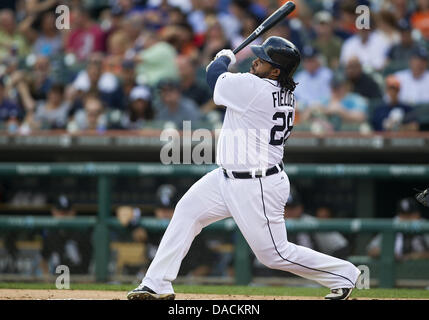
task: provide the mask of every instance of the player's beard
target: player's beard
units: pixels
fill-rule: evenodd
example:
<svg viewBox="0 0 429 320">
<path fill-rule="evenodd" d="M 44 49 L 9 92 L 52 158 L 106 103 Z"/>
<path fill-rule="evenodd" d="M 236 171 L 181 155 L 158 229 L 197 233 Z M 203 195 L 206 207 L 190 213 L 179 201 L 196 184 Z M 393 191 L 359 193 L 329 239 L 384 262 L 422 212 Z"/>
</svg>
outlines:
<svg viewBox="0 0 429 320">
<path fill-rule="evenodd" d="M 253 66 L 252 66 L 250 70 L 250 73 L 255 75 L 261 78 L 268 78 L 269 74 L 270 76 L 271 71 L 262 72 L 260 71 L 256 71 Z"/>
</svg>

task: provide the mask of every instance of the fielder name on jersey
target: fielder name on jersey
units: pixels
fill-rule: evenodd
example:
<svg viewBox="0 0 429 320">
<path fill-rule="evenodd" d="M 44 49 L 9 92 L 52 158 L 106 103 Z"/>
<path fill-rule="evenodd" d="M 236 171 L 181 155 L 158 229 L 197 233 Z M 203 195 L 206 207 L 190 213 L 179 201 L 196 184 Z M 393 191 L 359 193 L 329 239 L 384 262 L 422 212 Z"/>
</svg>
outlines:
<svg viewBox="0 0 429 320">
<path fill-rule="evenodd" d="M 226 169 L 239 171 L 248 170 L 252 168 L 266 168 L 274 166 L 282 161 L 284 150 L 284 142 L 288 137 L 293 126 L 296 102 L 293 93 L 277 86 L 277 82 L 269 79 L 263 79 L 249 73 L 226 73 L 218 78 L 214 92 L 214 103 L 227 106 L 223 126 L 217 144 L 217 164 Z M 266 107 L 273 105 L 273 111 Z"/>
<path fill-rule="evenodd" d="M 295 105 L 295 98 L 293 94 L 289 91 L 282 89 L 283 90 L 279 90 L 272 92 L 273 104 L 273 108 L 284 106 L 294 107 Z"/>
</svg>

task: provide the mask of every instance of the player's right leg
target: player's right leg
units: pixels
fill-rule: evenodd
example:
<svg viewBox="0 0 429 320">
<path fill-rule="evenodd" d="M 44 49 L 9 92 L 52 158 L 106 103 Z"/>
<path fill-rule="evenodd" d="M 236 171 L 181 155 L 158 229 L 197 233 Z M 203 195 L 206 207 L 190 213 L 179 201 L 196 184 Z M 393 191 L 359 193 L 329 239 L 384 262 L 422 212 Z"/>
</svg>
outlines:
<svg viewBox="0 0 429 320">
<path fill-rule="evenodd" d="M 174 298 L 174 291 L 171 282 L 176 279 L 182 261 L 189 249 L 194 239 L 201 231 L 205 226 L 229 216 L 221 193 L 219 188 L 219 179 L 224 179 L 223 174 L 218 168 L 203 177 L 190 188 L 178 203 L 175 209 L 173 217 L 162 239 L 154 259 L 151 264 L 140 286 L 128 294 L 128 299 L 139 299 L 139 297 L 154 298 Z M 155 293 L 151 293 L 146 290 L 150 288 Z M 143 290 L 144 286 L 148 288 Z"/>
<path fill-rule="evenodd" d="M 284 206 L 289 194 L 289 184 L 286 174 L 284 173 L 258 179 L 231 179 L 224 182 L 224 197 L 227 206 L 244 237 L 260 262 L 271 268 L 290 272 L 305 278 L 313 280 L 333 290 L 353 288 L 360 273 L 359 269 L 349 262 L 323 254 L 305 247 L 296 245 L 288 241 L 284 218 Z M 241 194 L 239 190 L 246 190 L 246 194 Z M 239 197 L 233 196 L 239 194 Z"/>
</svg>

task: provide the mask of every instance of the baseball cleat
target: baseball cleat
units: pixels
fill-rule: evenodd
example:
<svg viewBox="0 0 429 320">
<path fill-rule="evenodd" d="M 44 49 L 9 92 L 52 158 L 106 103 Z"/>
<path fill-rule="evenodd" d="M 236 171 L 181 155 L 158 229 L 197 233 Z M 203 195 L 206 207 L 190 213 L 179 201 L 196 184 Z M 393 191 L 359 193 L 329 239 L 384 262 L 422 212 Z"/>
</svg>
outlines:
<svg viewBox="0 0 429 320">
<path fill-rule="evenodd" d="M 156 293 L 151 289 L 146 286 L 142 286 L 140 285 L 135 289 L 129 292 L 128 291 L 127 298 L 129 300 L 173 300 L 175 299 L 175 295 L 174 293 L 162 294 L 158 294 Z"/>
<path fill-rule="evenodd" d="M 336 289 L 331 289 L 331 293 L 325 296 L 325 299 L 334 300 L 347 300 L 351 294 L 353 289 L 354 288 L 340 288 Z"/>
</svg>

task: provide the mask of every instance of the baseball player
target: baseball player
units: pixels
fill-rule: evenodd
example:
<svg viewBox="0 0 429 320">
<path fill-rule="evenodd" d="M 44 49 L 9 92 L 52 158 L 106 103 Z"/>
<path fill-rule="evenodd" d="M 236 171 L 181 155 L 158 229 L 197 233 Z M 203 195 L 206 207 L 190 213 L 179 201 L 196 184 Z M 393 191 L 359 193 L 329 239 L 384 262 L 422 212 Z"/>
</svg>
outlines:
<svg viewBox="0 0 429 320">
<path fill-rule="evenodd" d="M 172 284 L 178 273 L 182 260 L 187 253 L 193 240 L 205 226 L 222 219 L 232 217 L 259 261 L 271 268 L 290 272 L 315 281 L 331 289 L 326 299 L 348 299 L 360 273 L 359 269 L 349 262 L 288 242 L 283 213 L 290 187 L 288 177 L 283 170 L 284 143 L 289 136 L 293 126 L 296 102 L 293 93 L 296 85 L 292 77 L 300 62 L 300 54 L 294 44 L 280 37 L 270 37 L 261 45 L 254 45 L 250 47 L 256 56 L 248 73 L 231 73 L 227 71 L 229 65 L 237 62 L 232 50 L 221 50 L 207 68 L 207 82 L 212 89 L 214 102 L 227 108 L 217 147 L 217 163 L 219 167 L 204 176 L 192 186 L 177 204 L 173 217 L 161 241 L 158 251 L 141 284 L 126 295 L 130 300 L 163 299 L 174 299 L 175 295 Z"/>
</svg>

